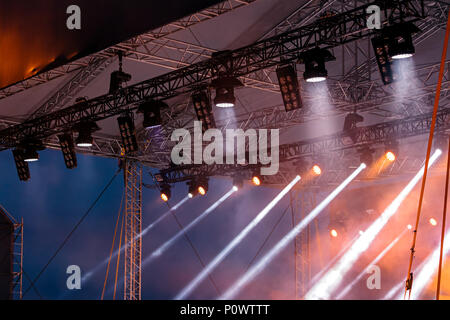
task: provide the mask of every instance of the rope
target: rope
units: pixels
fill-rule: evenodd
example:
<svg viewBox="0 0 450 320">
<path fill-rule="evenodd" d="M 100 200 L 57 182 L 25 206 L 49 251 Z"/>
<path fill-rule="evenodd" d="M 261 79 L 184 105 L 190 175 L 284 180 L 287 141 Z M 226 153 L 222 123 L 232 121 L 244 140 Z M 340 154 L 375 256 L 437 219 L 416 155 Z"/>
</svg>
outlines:
<svg viewBox="0 0 450 320">
<path fill-rule="evenodd" d="M 23 298 L 35 284 L 53 260 L 63 248 L 70 238 L 89 214 L 96 204 L 112 183 L 119 173 L 120 171 L 119 169 L 114 175 L 89 208 L 66 237 L 64 240 L 42 269 L 34 279 L 31 283 L 31 284 L 24 293 Z"/>
<path fill-rule="evenodd" d="M 440 250 L 440 256 L 438 272 L 437 285 L 436 296 L 436 300 L 440 300 L 440 289 L 442 270 L 443 251 L 445 234 L 446 221 L 447 205 L 449 185 L 450 171 L 450 138 L 449 140 L 449 144 L 447 162 L 446 183 L 445 187 L 444 204 L 443 212 L 442 227 L 441 237 Z"/>
<path fill-rule="evenodd" d="M 118 276 L 119 270 L 120 259 L 121 251 L 122 237 L 123 233 L 124 221 L 124 215 L 122 215 L 122 221 L 120 234 L 119 245 L 119 251 L 117 259 L 116 270 L 115 280 L 114 287 L 113 300 L 115 300 L 117 285 Z"/>
<path fill-rule="evenodd" d="M 106 287 L 106 285 L 109 273 L 110 263 L 112 259 L 112 256 L 118 227 L 122 211 L 123 200 L 124 198 L 124 194 L 123 192 L 120 205 L 117 217 L 112 244 L 110 251 L 110 253 L 107 266 L 106 274 L 105 276 L 103 288 L 101 296 L 101 300 L 103 300 Z"/>
<path fill-rule="evenodd" d="M 450 11 L 449 11 L 446 30 L 444 45 L 441 60 L 438 83 L 435 97 L 433 113 L 429 136 L 427 149 L 427 153 L 420 195 L 415 227 L 413 235 L 413 239 L 412 243 L 409 263 L 406 283 L 404 297 L 405 299 L 406 294 L 409 290 L 409 299 L 411 295 L 413 281 L 412 268 L 413 260 L 414 256 L 417 237 L 417 233 L 420 219 L 423 200 L 430 156 L 431 153 L 432 143 L 435 128 L 440 95 L 444 72 L 445 66 L 445 61 L 447 53 L 448 43 L 450 32 Z"/>
<path fill-rule="evenodd" d="M 259 248 L 255 255 L 249 263 L 247 267 L 247 271 L 249 269 L 259 255 L 278 226 L 286 214 L 288 210 L 290 207 L 290 205 L 288 205 L 279 218 L 268 235 L 267 236 L 260 247 Z"/>
</svg>

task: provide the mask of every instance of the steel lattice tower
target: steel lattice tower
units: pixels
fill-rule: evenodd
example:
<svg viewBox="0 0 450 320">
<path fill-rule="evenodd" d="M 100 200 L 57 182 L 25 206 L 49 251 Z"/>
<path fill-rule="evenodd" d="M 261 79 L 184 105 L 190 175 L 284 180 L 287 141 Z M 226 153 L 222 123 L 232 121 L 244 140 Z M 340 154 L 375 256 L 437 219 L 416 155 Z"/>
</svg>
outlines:
<svg viewBox="0 0 450 320">
<path fill-rule="evenodd" d="M 124 300 L 141 300 L 141 258 L 142 244 L 141 240 L 142 224 L 141 216 L 142 210 L 142 165 L 134 161 L 126 161 L 124 167 L 125 198 L 125 244 L 126 248 L 125 253 L 124 280 Z"/>
</svg>

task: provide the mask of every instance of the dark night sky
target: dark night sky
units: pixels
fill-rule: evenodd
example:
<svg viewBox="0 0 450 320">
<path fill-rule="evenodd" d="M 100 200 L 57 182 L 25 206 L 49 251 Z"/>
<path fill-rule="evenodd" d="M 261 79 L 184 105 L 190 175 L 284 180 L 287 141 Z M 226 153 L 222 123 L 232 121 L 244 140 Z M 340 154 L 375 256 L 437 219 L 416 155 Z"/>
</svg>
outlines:
<svg viewBox="0 0 450 320">
<path fill-rule="evenodd" d="M 0 188 L 0 203 L 16 218 L 24 217 L 24 269 L 33 279 L 116 171 L 118 161 L 79 155 L 79 167 L 73 171 L 65 169 L 60 152 L 48 150 L 41 153 L 40 161 L 30 165 L 32 179 L 28 183 L 19 182 L 10 152 L 0 152 L 0 170 L 2 177 Z M 72 264 L 80 265 L 82 272 L 87 272 L 108 256 L 123 189 L 123 176 L 119 175 L 100 201 L 36 284 L 42 296 L 47 299 L 99 299 L 106 269 L 104 268 L 86 283 L 82 283 L 82 291 L 70 292 L 66 289 L 66 267 Z M 218 252 L 226 246 L 277 193 L 278 189 L 253 188 L 247 185 L 243 191 L 236 194 L 210 215 L 189 234 L 205 262 L 212 260 Z M 170 299 L 200 271 L 201 267 L 192 250 L 185 239 L 181 239 L 160 258 L 143 270 L 143 299 Z M 214 271 L 214 278 L 222 290 L 226 289 L 243 271 L 288 204 L 287 196 L 233 253 Z M 231 181 L 214 179 L 210 184 L 210 190 L 206 198 L 195 198 L 176 211 L 180 221 L 185 226 L 211 205 L 231 188 Z M 169 217 L 143 238 L 143 259 L 179 230 L 174 218 Z M 143 201 L 143 228 L 168 210 L 156 191 L 144 188 Z M 274 284 L 288 274 L 294 275 L 292 256 L 289 252 L 274 263 L 268 272 L 275 288 L 282 288 Z M 272 246 L 291 226 L 291 216 L 288 212 L 269 242 L 267 248 Z M 209 282 L 205 281 L 191 298 L 214 298 L 218 296 Z M 171 203 L 175 204 L 186 196 L 187 188 L 184 184 L 178 184 L 174 190 Z M 271 294 L 272 289 L 262 293 L 255 293 L 250 286 L 248 294 L 263 297 Z M 290 280 L 287 285 L 292 287 L 284 292 L 286 299 L 293 295 L 293 284 Z M 32 289 L 25 298 L 39 298 Z M 150 175 L 144 175 L 144 181 L 150 183 Z M 24 289 L 28 288 L 28 281 L 24 279 Z M 107 287 L 112 284 L 111 277 Z M 121 267 L 120 277 L 124 273 Z M 123 295 L 120 289 L 119 298 Z"/>
</svg>

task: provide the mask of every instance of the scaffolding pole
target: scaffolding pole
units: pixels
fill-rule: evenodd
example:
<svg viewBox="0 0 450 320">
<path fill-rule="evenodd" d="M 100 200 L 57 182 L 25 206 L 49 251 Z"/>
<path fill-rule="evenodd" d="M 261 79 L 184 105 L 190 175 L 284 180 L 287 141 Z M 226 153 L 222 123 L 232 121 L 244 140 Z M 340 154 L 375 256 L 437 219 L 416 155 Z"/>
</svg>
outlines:
<svg viewBox="0 0 450 320">
<path fill-rule="evenodd" d="M 124 170 L 124 182 L 126 190 L 125 200 L 125 244 L 126 248 L 125 253 L 124 280 L 124 300 L 141 300 L 141 263 L 142 259 L 141 255 L 142 247 L 141 237 L 142 227 L 142 166 L 139 162 L 133 161 L 125 161 Z"/>
</svg>

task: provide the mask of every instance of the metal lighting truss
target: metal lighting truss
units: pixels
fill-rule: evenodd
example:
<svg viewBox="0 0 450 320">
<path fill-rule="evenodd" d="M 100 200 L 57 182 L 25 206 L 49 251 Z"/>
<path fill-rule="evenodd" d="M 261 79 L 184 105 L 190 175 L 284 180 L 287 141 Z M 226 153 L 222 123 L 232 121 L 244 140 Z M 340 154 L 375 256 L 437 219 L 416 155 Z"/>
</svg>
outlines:
<svg viewBox="0 0 450 320">
<path fill-rule="evenodd" d="M 222 55 L 188 66 L 149 80 L 124 88 L 114 95 L 105 95 L 89 100 L 86 104 L 73 106 L 34 119 L 1 131 L 0 136 L 0 144 L 4 147 L 12 147 L 25 137 L 44 138 L 69 129 L 76 123 L 87 118 L 92 121 L 98 121 L 118 114 L 127 109 L 133 109 L 139 103 L 149 98 L 167 99 L 185 93 L 191 92 L 197 88 L 199 84 L 208 82 L 221 72 L 231 73 L 235 76 L 242 76 L 277 65 L 281 59 L 287 62 L 296 60 L 302 50 L 320 45 L 327 47 L 333 47 L 368 36 L 373 33 L 365 27 L 367 16 L 366 5 L 328 18 L 286 33 L 278 35 L 237 50 L 226 52 Z M 423 4 L 418 6 L 416 1 L 385 1 L 385 5 L 389 7 L 389 20 L 393 22 L 410 21 L 417 21 L 423 17 Z"/>
</svg>

